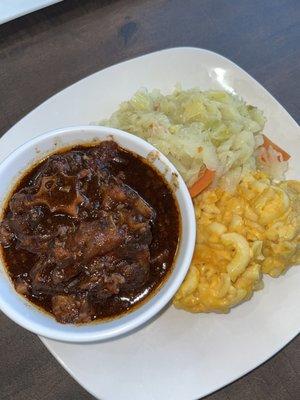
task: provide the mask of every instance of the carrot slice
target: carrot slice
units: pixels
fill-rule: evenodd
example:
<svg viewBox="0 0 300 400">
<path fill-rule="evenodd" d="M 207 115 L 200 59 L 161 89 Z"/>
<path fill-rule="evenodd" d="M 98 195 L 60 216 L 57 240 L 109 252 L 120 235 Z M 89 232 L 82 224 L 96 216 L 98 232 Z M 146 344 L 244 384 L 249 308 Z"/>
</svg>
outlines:
<svg viewBox="0 0 300 400">
<path fill-rule="evenodd" d="M 291 157 L 289 154 L 274 143 L 267 137 L 263 134 L 264 144 L 263 142 L 263 146 L 267 151 L 270 145 L 272 148 L 281 154 L 284 161 L 286 161 Z"/>
<path fill-rule="evenodd" d="M 205 189 L 211 184 L 213 180 L 215 175 L 215 171 L 210 171 L 212 170 L 205 169 L 204 173 L 201 176 L 190 188 L 189 186 L 189 190 L 191 197 L 195 197 L 201 192 Z"/>
</svg>

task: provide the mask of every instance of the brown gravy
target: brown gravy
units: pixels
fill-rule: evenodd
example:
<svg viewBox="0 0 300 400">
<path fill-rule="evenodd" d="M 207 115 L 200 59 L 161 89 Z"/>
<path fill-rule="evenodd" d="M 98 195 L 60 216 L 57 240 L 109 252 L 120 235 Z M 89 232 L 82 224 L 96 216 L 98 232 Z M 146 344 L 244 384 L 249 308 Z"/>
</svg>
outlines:
<svg viewBox="0 0 300 400">
<path fill-rule="evenodd" d="M 17 291 L 42 309 L 54 315 L 60 323 L 80 323 L 119 316 L 142 302 L 161 285 L 171 271 L 179 240 L 180 222 L 177 204 L 171 189 L 162 176 L 142 158 L 122 148 L 112 141 L 105 141 L 96 146 L 78 146 L 50 156 L 26 173 L 15 188 L 5 208 L 0 228 L 0 240 L 7 269 Z"/>
</svg>

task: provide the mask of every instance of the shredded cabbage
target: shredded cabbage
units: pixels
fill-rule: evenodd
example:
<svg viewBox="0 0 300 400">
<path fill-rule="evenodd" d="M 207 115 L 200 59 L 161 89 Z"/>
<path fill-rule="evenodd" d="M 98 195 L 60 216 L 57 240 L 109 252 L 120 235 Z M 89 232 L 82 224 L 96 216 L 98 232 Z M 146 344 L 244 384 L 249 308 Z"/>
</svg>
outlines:
<svg viewBox="0 0 300 400">
<path fill-rule="evenodd" d="M 246 173 L 257 168 L 256 151 L 263 143 L 262 132 L 265 123 L 265 119 L 261 111 L 255 107 L 246 104 L 241 98 L 223 91 L 200 91 L 197 87 L 186 91 L 177 86 L 172 94 L 164 95 L 158 90 L 149 91 L 145 89 L 141 89 L 128 101 L 123 102 L 115 113 L 107 120 L 101 121 L 102 125 L 118 128 L 134 134 L 145 139 L 167 156 L 174 164 L 183 177 L 188 186 L 192 185 L 197 179 L 205 167 L 216 172 L 216 179 L 219 185 L 225 189 L 232 191 Z"/>
</svg>

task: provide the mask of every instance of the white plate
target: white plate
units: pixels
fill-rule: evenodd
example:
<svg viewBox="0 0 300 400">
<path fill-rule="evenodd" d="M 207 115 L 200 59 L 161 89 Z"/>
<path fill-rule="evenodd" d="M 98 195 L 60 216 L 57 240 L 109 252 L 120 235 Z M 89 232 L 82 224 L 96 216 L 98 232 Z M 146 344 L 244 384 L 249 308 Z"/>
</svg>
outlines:
<svg viewBox="0 0 300 400">
<path fill-rule="evenodd" d="M 206 314 L 195 315 L 170 308 L 145 328 L 125 337 L 105 343 L 79 345 L 63 343 L 42 339 L 50 351 L 75 379 L 92 394 L 101 400 L 158 400 L 162 399 L 190 400 L 202 397 L 233 381 L 257 366 L 273 355 L 292 339 L 299 332 L 300 322 L 300 268 L 292 268 L 285 276 L 278 279 L 265 278 L 265 288 L 254 295 L 252 300 L 234 309 L 229 315 Z M 193 48 L 175 48 L 154 53 L 125 62 L 96 73 L 71 86 L 48 100 L 16 124 L 1 140 L 1 159 L 26 140 L 48 130 L 71 125 L 82 125 L 109 116 L 122 100 L 129 98 L 141 86 L 169 91 L 180 81 L 184 88 L 196 86 L 205 89 L 224 89 L 236 92 L 250 103 L 263 109 L 268 120 L 265 131 L 271 139 L 288 151 L 292 156 L 288 178 L 300 178 L 300 138 L 298 125 L 277 101 L 257 82 L 232 62 L 217 54 L 206 50 Z"/>
<path fill-rule="evenodd" d="M 48 6 L 63 0 L 0 0 L 0 24 L 4 23 L 19 17 L 37 10 Z"/>
</svg>

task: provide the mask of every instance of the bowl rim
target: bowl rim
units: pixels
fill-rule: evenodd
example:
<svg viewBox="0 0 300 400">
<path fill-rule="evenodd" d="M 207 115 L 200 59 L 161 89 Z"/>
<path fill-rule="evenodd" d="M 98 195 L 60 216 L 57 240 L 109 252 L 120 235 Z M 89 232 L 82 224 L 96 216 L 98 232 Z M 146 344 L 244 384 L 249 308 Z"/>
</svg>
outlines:
<svg viewBox="0 0 300 400">
<path fill-rule="evenodd" d="M 184 198 L 185 208 L 188 217 L 187 230 L 189 238 L 184 249 L 185 255 L 183 265 L 175 271 L 178 258 L 175 260 L 173 268 L 162 287 L 157 290 L 149 300 L 139 306 L 131 312 L 115 319 L 117 326 L 105 331 L 98 330 L 89 332 L 82 332 L 80 327 L 97 326 L 97 322 L 89 324 L 76 325 L 74 324 L 61 324 L 55 321 L 52 316 L 41 311 L 28 300 L 17 293 L 13 287 L 14 295 L 21 297 L 26 304 L 36 310 L 37 313 L 41 313 L 53 319 L 57 325 L 56 327 L 47 327 L 41 322 L 33 321 L 29 318 L 23 315 L 21 311 L 16 307 L 12 306 L 0 293 L 0 309 L 12 320 L 24 328 L 36 334 L 52 339 L 67 342 L 90 342 L 111 339 L 115 337 L 123 335 L 143 325 L 157 314 L 167 305 L 178 289 L 187 274 L 194 250 L 196 237 L 196 224 L 193 204 L 187 187 L 181 176 L 173 164 L 157 149 L 145 140 L 132 134 L 118 129 L 97 125 L 81 125 L 79 126 L 71 126 L 45 132 L 25 142 L 10 153 L 0 164 L 0 174 L 3 173 L 13 160 L 24 153 L 47 140 L 75 134 L 77 132 L 88 132 L 112 137 L 117 143 L 119 138 L 135 142 L 147 152 L 155 151 L 159 154 L 159 159 L 173 172 L 177 173 L 178 177 L 178 188 L 174 192 L 178 205 L 181 217 L 181 231 L 183 228 L 183 218 L 176 192 L 179 190 Z M 148 303 L 153 299 L 157 298 L 172 276 L 174 281 L 162 296 L 161 299 L 157 300 L 152 306 L 143 310 L 143 306 Z M 63 148 L 68 148 L 67 144 L 58 143 L 56 147 L 47 151 L 37 155 L 37 160 L 41 161 L 42 155 L 47 156 L 55 153 Z M 8 275 L 1 255 L 0 260 L 0 266 L 7 278 L 8 285 L 12 285 L 12 281 Z M 91 139 L 87 140 L 77 140 L 73 143 L 70 143 L 70 147 L 86 143 L 92 143 Z M 143 157 L 137 150 L 133 150 L 121 143 L 120 146 L 130 151 Z M 5 192 L 4 202 L 10 194 L 13 186 Z M 64 327 L 72 327 L 75 331 L 64 331 Z M 124 318 L 129 315 L 134 316 L 130 319 L 124 322 Z M 107 322 L 103 321 L 98 323 L 99 327 L 103 326 Z M 141 310 L 140 315 L 134 315 L 137 310 Z M 179 249 L 182 245 L 182 240 L 179 241 Z M 99 142 L 106 139 L 99 137 Z M 152 167 L 158 169 L 151 161 Z M 26 169 L 21 173 L 21 177 L 24 173 Z M 120 320 L 122 324 L 117 324 Z"/>
</svg>

